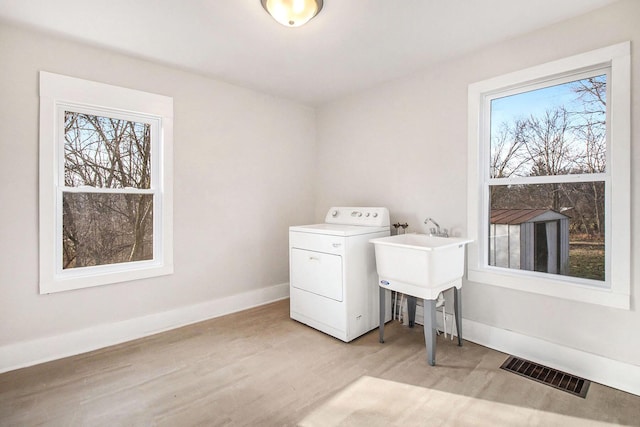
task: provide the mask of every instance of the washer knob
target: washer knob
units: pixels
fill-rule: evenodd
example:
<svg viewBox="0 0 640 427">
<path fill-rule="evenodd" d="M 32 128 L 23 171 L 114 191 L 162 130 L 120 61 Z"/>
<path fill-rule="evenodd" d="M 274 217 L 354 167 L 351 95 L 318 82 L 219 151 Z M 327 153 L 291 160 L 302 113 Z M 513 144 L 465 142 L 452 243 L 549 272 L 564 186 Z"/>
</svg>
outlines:
<svg viewBox="0 0 640 427">
<path fill-rule="evenodd" d="M 334 217 L 336 217 L 338 215 L 338 211 L 337 210 L 333 210 L 331 215 Z"/>
<path fill-rule="evenodd" d="M 369 217 L 370 215 L 370 214 L 368 211 L 365 215 L 365 217 Z"/>
<path fill-rule="evenodd" d="M 378 213 L 374 212 L 373 215 L 373 216 L 375 219 L 378 215 Z"/>
</svg>

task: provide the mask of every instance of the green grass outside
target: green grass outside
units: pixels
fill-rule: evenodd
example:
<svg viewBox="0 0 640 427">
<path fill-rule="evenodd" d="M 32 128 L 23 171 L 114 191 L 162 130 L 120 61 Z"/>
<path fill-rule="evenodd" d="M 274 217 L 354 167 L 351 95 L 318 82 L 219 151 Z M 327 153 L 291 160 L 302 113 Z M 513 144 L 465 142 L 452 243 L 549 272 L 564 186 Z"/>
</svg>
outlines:
<svg viewBox="0 0 640 427">
<path fill-rule="evenodd" d="M 569 276 L 605 281 L 605 252 L 603 244 L 579 243 L 570 243 L 569 258 Z"/>
</svg>

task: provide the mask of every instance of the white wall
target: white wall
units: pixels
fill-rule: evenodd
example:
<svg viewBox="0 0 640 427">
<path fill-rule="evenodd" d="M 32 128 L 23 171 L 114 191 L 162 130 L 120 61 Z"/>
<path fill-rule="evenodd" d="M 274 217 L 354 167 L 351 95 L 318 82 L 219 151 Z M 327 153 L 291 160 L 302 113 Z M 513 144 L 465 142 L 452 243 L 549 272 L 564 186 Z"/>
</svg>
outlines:
<svg viewBox="0 0 640 427">
<path fill-rule="evenodd" d="M 409 231 L 424 232 L 423 218 L 429 216 L 464 235 L 467 221 L 466 201 L 467 161 L 467 89 L 469 84 L 509 72 L 628 40 L 632 42 L 632 136 L 631 160 L 632 190 L 632 309 L 627 311 L 574 302 L 473 283 L 464 284 L 464 317 L 471 324 L 483 325 L 578 351 L 585 355 L 594 355 L 640 367 L 640 341 L 638 337 L 640 290 L 637 262 L 640 246 L 640 125 L 640 14 L 640 1 L 622 1 L 603 9 L 491 47 L 438 66 L 412 77 L 390 83 L 324 106 L 318 110 L 318 181 L 316 211 L 317 217 L 332 204 L 374 204 L 390 208 L 392 222 L 409 222 Z"/>
<path fill-rule="evenodd" d="M 168 327 L 288 295 L 288 225 L 314 222 L 315 111 L 308 107 L 188 73 L 0 23 L 0 165 L 0 371 L 30 362 L 22 357 L 38 360 L 59 356 L 67 341 L 93 340 L 97 329 L 110 336 L 102 344 Z M 38 78 L 39 69 L 174 97 L 174 253 L 175 273 L 169 276 L 48 295 L 38 294 Z M 136 330 L 137 320 L 144 317 L 148 322 L 144 331 Z M 110 325 L 120 325 L 119 332 L 110 331 Z M 87 349 L 79 342 L 77 351 Z M 29 348 L 34 355 L 22 354 Z M 99 338 L 92 345 L 101 346 Z"/>
</svg>

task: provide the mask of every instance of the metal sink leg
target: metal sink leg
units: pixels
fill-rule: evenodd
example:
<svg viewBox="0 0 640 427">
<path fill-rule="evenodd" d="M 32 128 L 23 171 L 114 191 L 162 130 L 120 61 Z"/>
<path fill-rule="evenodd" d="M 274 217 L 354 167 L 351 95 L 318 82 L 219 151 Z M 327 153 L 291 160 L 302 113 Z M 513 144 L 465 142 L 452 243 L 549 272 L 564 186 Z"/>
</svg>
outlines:
<svg viewBox="0 0 640 427">
<path fill-rule="evenodd" d="M 384 326 L 385 320 L 386 290 L 379 286 L 379 342 L 384 344 Z"/>
<path fill-rule="evenodd" d="M 427 300 L 429 299 L 423 299 L 424 309 L 424 332 L 427 355 L 429 365 L 434 366 L 435 364 L 436 340 L 436 299 Z"/>
</svg>

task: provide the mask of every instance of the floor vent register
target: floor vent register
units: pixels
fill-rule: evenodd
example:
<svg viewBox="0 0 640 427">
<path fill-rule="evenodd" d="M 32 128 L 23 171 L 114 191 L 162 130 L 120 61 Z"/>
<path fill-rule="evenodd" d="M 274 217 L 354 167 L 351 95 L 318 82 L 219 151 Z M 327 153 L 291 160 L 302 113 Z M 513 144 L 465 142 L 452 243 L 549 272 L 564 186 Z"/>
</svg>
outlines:
<svg viewBox="0 0 640 427">
<path fill-rule="evenodd" d="M 507 360 L 502 364 L 501 369 L 515 373 L 522 376 L 580 397 L 585 398 L 591 381 L 557 370 L 523 359 L 513 356 L 509 356 Z"/>
</svg>

